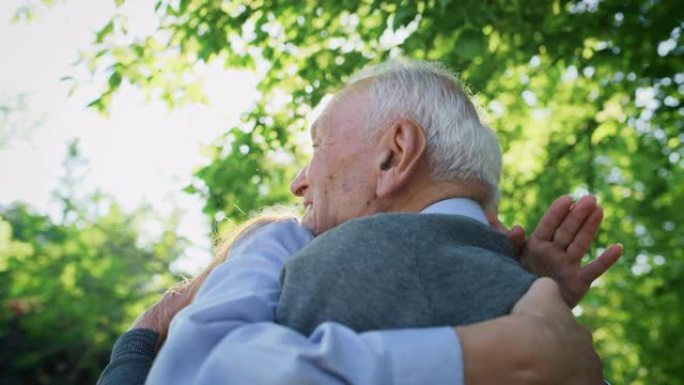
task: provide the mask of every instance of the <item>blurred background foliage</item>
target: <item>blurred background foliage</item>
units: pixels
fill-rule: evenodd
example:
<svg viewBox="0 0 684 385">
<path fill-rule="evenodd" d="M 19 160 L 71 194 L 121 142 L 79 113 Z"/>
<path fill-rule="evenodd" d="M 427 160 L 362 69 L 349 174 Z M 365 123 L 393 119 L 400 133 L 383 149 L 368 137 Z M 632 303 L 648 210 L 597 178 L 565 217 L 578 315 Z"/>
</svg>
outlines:
<svg viewBox="0 0 684 385">
<path fill-rule="evenodd" d="M 132 213 L 126 213 L 108 196 L 99 192 L 85 193 L 79 191 L 79 182 L 84 176 L 85 161 L 80 157 L 77 142 L 72 142 L 64 162 L 64 176 L 55 197 L 62 205 L 61 217 L 56 221 L 20 203 L 0 208 L 0 299 L 2 306 L 0 313 L 0 378 L 1 384 L 94 384 L 101 370 L 108 361 L 112 343 L 146 307 L 158 299 L 161 293 L 176 282 L 169 272 L 169 263 L 181 254 L 184 242 L 174 234 L 173 218 L 162 219 L 164 230 L 156 239 L 141 238 L 140 229 L 146 222 L 159 220 L 144 207 Z"/>
<path fill-rule="evenodd" d="M 220 223 L 234 223 L 269 205 L 292 203 L 287 184 L 307 158 L 307 117 L 324 96 L 340 88 L 351 74 L 365 65 L 396 57 L 441 61 L 457 73 L 486 111 L 505 153 L 500 212 L 505 223 L 521 223 L 530 231 L 553 199 L 562 194 L 596 193 L 606 212 L 597 246 L 619 241 L 626 247 L 623 259 L 600 281 L 575 312 L 592 330 L 605 366 L 605 376 L 617 384 L 676 384 L 684 377 L 684 365 L 676 353 L 684 351 L 684 304 L 680 293 L 684 293 L 684 212 L 677 209 L 684 198 L 684 104 L 684 46 L 682 42 L 684 7 L 675 0 L 546 0 L 312 1 L 157 0 L 151 3 L 162 25 L 150 36 L 128 36 L 125 15 L 118 13 L 96 33 L 80 64 L 109 77 L 100 94 L 89 106 L 105 113 L 123 81 L 173 106 L 205 101 L 201 75 L 195 72 L 196 63 L 223 63 L 225 67 L 253 69 L 259 76 L 260 101 L 244 114 L 240 126 L 226 129 L 205 152 L 211 161 L 196 170 L 196 181 L 185 190 L 203 197 L 205 214 Z M 60 373 L 65 382 L 97 375 L 97 362 L 149 295 L 169 283 L 166 266 L 183 243 L 169 231 L 145 247 L 136 242 L 135 220 L 139 214 L 123 214 L 114 203 L 95 195 L 77 203 L 65 200 L 65 219 L 57 224 L 21 205 L 3 209 L 0 225 L 0 292 L 4 307 L 0 335 L 12 344 L 12 359 L 0 359 L 19 378 L 35 367 L 42 368 L 30 383 L 48 383 L 40 373 Z M 30 7 L 19 11 L 18 18 L 30 16 Z M 65 301 L 79 306 L 59 307 Z M 92 206 L 106 208 L 93 214 Z"/>
</svg>

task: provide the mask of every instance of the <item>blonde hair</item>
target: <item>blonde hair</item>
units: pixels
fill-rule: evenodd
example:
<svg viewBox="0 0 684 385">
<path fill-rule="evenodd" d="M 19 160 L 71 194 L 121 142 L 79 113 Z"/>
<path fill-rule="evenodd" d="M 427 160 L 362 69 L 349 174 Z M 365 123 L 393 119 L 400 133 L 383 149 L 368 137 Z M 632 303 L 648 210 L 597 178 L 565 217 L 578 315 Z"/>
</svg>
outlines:
<svg viewBox="0 0 684 385">
<path fill-rule="evenodd" d="M 212 271 L 226 260 L 232 248 L 236 243 L 240 239 L 251 234 L 260 228 L 268 224 L 283 220 L 289 220 L 297 218 L 289 211 L 287 213 L 281 209 L 274 213 L 272 210 L 258 215 L 236 226 L 223 236 L 217 236 L 213 252 L 214 257 L 211 263 L 200 273 L 194 277 L 190 278 L 185 278 L 169 289 L 161 301 L 169 295 L 180 295 L 182 299 L 183 303 L 174 313 L 187 306 L 194 301 L 195 297 L 205 280 Z M 158 351 L 166 339 L 169 325 L 163 325 L 158 331 L 159 335 L 155 345 L 155 351 Z M 175 313 L 171 317 L 175 317 Z"/>
<path fill-rule="evenodd" d="M 216 236 L 212 252 L 213 256 L 213 260 L 204 270 L 194 277 L 190 278 L 186 278 L 170 290 L 177 291 L 181 289 L 187 290 L 192 302 L 204 281 L 214 268 L 226 261 L 232 248 L 238 240 L 251 234 L 255 231 L 264 226 L 275 222 L 294 219 L 297 219 L 291 209 L 281 207 L 269 208 L 269 209 L 245 221 L 234 227 L 224 234 Z"/>
</svg>

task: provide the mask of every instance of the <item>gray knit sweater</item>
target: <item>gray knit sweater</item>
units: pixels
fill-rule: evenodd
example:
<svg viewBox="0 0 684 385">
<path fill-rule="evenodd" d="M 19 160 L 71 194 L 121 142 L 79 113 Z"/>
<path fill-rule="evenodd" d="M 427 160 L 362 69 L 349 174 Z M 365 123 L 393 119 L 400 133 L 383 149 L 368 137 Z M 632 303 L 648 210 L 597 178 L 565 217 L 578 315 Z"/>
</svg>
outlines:
<svg viewBox="0 0 684 385">
<path fill-rule="evenodd" d="M 277 322 L 308 335 L 320 324 L 326 321 L 333 321 L 347 325 L 358 332 L 372 330 L 397 328 L 465 325 L 507 314 L 534 281 L 535 276 L 526 271 L 512 258 L 513 250 L 505 236 L 477 221 L 463 216 L 435 214 L 379 214 L 352 220 L 319 236 L 288 260 L 281 275 L 281 296 L 277 311 Z"/>
</svg>

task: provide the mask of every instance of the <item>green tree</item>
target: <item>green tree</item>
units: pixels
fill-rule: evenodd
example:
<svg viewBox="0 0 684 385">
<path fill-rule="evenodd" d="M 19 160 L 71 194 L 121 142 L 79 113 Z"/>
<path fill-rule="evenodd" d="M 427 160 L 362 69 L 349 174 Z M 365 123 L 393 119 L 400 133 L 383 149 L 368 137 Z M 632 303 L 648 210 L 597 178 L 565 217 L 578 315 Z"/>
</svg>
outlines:
<svg viewBox="0 0 684 385">
<path fill-rule="evenodd" d="M 606 220 L 598 243 L 624 242 L 626 255 L 583 304 L 581 319 L 593 327 L 597 344 L 606 362 L 606 375 L 617 383 L 672 384 L 684 376 L 684 366 L 670 353 L 682 351 L 684 340 L 676 337 L 683 331 L 682 303 L 684 250 L 683 215 L 675 206 L 684 196 L 682 145 L 684 138 L 684 47 L 682 43 L 684 8 L 675 1 L 643 0 L 454 1 L 450 0 L 283 1 L 157 0 L 154 4 L 161 26 L 154 34 L 133 39 L 118 39 L 126 33 L 124 14 L 116 14 L 97 34 L 85 61 L 93 70 L 107 73 L 108 81 L 90 106 L 104 111 L 124 80 L 164 99 L 170 106 L 203 100 L 200 75 L 193 71 L 197 62 L 221 62 L 228 68 L 253 68 L 260 76 L 261 101 L 244 115 L 242 125 L 227 130 L 212 146 L 210 163 L 197 172 L 198 181 L 186 190 L 204 197 L 206 215 L 239 218 L 267 204 L 290 201 L 286 184 L 296 171 L 295 164 L 305 156 L 297 139 L 307 128 L 306 116 L 325 94 L 338 89 L 360 66 L 398 56 L 442 61 L 457 72 L 489 113 L 506 155 L 500 212 L 506 221 L 534 225 L 553 197 L 566 192 L 597 194 L 605 209 Z M 295 155 L 291 162 L 279 162 L 281 151 Z"/>
<path fill-rule="evenodd" d="M 28 384 L 93 384 L 106 364 L 114 341 L 145 308 L 158 298 L 161 291 L 174 283 L 168 271 L 169 262 L 182 254 L 183 240 L 176 236 L 171 225 L 158 239 L 144 240 L 139 229 L 143 221 L 152 219 L 148 209 L 126 214 L 112 199 L 100 194 L 88 194 L 76 199 L 71 187 L 61 190 L 70 194 L 59 195 L 64 203 L 61 219 L 56 221 L 19 202 L 0 210 L 0 346 L 0 382 Z M 76 143 L 72 143 L 65 166 L 67 170 L 65 184 L 78 180 L 73 177 L 82 163 Z"/>
<path fill-rule="evenodd" d="M 31 117 L 27 112 L 27 108 L 26 95 L 22 94 L 12 97 L 4 97 L 0 98 L 0 149 L 6 147 L 13 140 L 25 136 L 38 126 L 42 122 L 42 117 Z"/>
</svg>

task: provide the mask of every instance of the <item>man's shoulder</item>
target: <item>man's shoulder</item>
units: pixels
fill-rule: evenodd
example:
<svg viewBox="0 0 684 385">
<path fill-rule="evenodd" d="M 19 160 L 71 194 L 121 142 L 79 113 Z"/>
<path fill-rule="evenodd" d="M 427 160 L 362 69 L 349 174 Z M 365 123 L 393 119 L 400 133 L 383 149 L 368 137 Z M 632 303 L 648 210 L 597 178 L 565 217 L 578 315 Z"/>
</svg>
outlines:
<svg viewBox="0 0 684 385">
<path fill-rule="evenodd" d="M 315 254 L 318 258 L 333 259 L 337 256 L 345 259 L 364 258 L 377 254 L 394 258 L 394 262 L 399 262 L 397 258 L 409 258 L 417 254 L 423 256 L 429 250 L 440 247 L 459 247 L 482 248 L 504 256 L 512 256 L 513 250 L 506 237 L 490 227 L 474 219 L 458 215 L 403 213 L 384 213 L 352 219 L 320 235 L 300 251 L 299 255 Z"/>
<path fill-rule="evenodd" d="M 495 246 L 496 251 L 508 255 L 512 255 L 512 249 L 505 236 L 494 229 L 490 226 L 472 218 L 460 215 L 444 214 L 398 213 L 382 213 L 353 219 L 321 235 L 322 239 L 354 238 L 381 241 L 386 240 L 403 243 L 402 241 L 414 243 L 420 240 L 424 242 L 453 242 L 477 246 Z"/>
<path fill-rule="evenodd" d="M 486 232 L 492 230 L 491 227 L 476 220 L 462 215 L 442 214 L 430 214 L 414 213 L 393 212 L 389 213 L 379 213 L 352 219 L 326 232 L 322 235 L 329 234 L 373 230 L 377 230 L 387 233 L 387 230 L 404 231 L 408 231 L 417 228 L 425 228 L 429 230 L 440 228 L 447 229 L 456 227 L 472 229 L 474 231 Z"/>
</svg>

